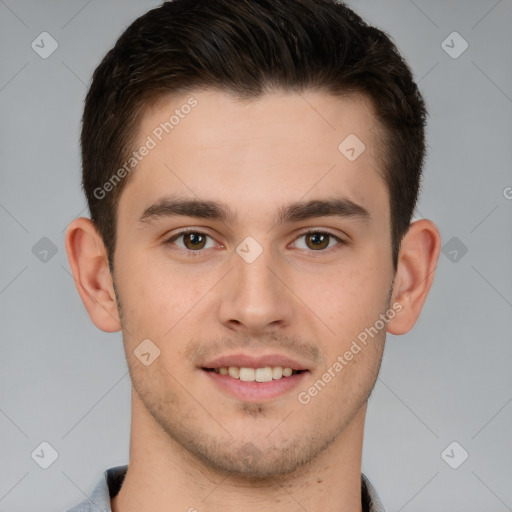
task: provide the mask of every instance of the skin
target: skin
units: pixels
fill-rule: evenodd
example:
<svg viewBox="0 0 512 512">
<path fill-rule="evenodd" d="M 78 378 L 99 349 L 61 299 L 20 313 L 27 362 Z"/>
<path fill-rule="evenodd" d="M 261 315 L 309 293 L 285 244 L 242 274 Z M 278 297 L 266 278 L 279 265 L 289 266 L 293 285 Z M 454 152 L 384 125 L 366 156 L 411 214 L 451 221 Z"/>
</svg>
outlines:
<svg viewBox="0 0 512 512">
<path fill-rule="evenodd" d="M 440 249 L 440 235 L 435 225 L 425 218 L 412 223 L 402 243 L 396 275 L 392 263 L 388 190 L 378 170 L 382 166 L 377 123 L 369 103 L 359 96 L 336 97 L 315 90 L 300 94 L 275 90 L 245 103 L 225 92 L 210 90 L 167 98 L 144 115 L 139 132 L 140 143 L 192 95 L 199 103 L 137 166 L 120 198 L 113 280 L 109 272 L 104 245 L 89 218 L 74 219 L 66 233 L 66 249 L 78 291 L 95 326 L 110 333 L 121 329 L 132 382 L 132 422 L 129 469 L 122 488 L 112 502 L 113 512 L 188 510 L 213 511 L 256 510 L 361 511 L 361 457 L 367 401 L 378 374 L 387 332 L 399 335 L 413 328 L 432 284 Z M 211 384 L 210 377 L 197 366 L 202 360 L 237 351 L 252 354 L 282 353 L 306 363 L 309 371 L 297 389 L 270 400 L 258 402 L 235 399 Z M 146 207 L 168 194 L 226 202 L 239 218 L 232 223 L 189 217 L 168 217 L 149 222 L 137 221 Z M 300 200 L 323 199 L 334 196 L 348 198 L 370 211 L 370 219 L 323 217 L 279 225 L 273 221 L 278 207 Z M 309 389 L 347 351 L 358 334 L 374 324 L 394 303 L 402 308 L 306 406 L 298 401 L 297 393 Z M 367 148 L 355 161 L 349 161 L 337 148 L 348 134 L 356 134 Z M 165 241 L 185 227 L 209 235 L 196 258 L 189 255 L 195 246 L 185 237 Z M 147 337 L 160 349 L 160 356 L 146 367 L 132 351 Z M 249 235 L 264 249 L 256 260 L 248 264 L 235 249 Z M 332 238 L 319 249 L 302 232 L 308 227 L 340 237 L 346 244 Z M 253 461 L 241 457 L 249 451 Z"/>
</svg>

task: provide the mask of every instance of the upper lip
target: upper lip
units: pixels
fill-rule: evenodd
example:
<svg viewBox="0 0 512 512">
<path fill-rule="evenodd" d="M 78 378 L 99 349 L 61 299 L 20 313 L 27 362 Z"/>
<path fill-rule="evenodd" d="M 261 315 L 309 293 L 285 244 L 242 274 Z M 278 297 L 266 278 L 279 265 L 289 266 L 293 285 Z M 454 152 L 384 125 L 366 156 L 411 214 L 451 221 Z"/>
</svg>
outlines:
<svg viewBox="0 0 512 512">
<path fill-rule="evenodd" d="M 259 368 L 277 366 L 285 368 L 288 367 L 294 370 L 308 370 L 308 367 L 304 364 L 292 358 L 285 355 L 276 354 L 252 355 L 241 353 L 234 354 L 220 356 L 205 363 L 200 365 L 201 368 L 213 369 L 232 366 L 236 367 Z"/>
</svg>

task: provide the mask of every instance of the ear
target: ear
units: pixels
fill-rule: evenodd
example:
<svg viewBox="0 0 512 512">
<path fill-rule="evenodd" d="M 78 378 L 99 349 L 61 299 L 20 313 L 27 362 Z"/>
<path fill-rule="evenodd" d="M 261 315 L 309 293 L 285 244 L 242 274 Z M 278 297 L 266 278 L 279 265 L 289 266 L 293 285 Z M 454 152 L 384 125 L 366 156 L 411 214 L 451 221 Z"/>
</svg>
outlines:
<svg viewBox="0 0 512 512">
<path fill-rule="evenodd" d="M 100 329 L 107 332 L 115 332 L 121 329 L 112 277 L 109 270 L 106 248 L 100 236 L 91 220 L 87 218 L 82 217 L 73 220 L 67 228 L 65 244 L 69 263 L 78 292 L 84 304 L 93 323 Z"/>
<path fill-rule="evenodd" d="M 409 230 L 403 237 L 399 253 L 391 304 L 400 304 L 401 308 L 394 318 L 388 322 L 387 329 L 389 333 L 398 335 L 407 333 L 415 324 L 419 316 L 433 281 L 441 247 L 441 240 L 439 232 L 434 223 L 427 219 L 420 219 L 410 224 Z"/>
</svg>

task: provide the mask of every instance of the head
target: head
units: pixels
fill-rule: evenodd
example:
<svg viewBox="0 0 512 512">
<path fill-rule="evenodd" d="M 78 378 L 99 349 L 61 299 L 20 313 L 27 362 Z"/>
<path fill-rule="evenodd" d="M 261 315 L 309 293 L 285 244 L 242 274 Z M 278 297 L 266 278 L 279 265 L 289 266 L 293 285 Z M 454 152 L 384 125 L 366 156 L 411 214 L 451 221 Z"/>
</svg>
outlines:
<svg viewBox="0 0 512 512">
<path fill-rule="evenodd" d="M 68 229 L 67 250 L 79 291 L 95 324 L 105 331 L 123 330 L 124 345 L 138 406 L 174 443 L 212 467 L 260 478 L 293 471 L 315 458 L 356 423 L 361 429 L 361 413 L 378 376 L 386 332 L 402 334 L 413 327 L 430 287 L 440 247 L 437 229 L 427 220 L 411 223 L 418 195 L 425 150 L 425 105 L 408 67 L 387 35 L 366 23 L 342 3 L 329 0 L 212 0 L 206 1 L 174 0 L 146 13 L 128 27 L 95 70 L 85 104 L 81 138 L 84 188 L 92 220 L 78 219 Z M 269 398 L 241 400 L 211 384 L 212 370 L 236 355 L 271 359 L 277 353 L 301 368 L 294 390 Z M 145 339 L 144 352 L 153 354 L 151 364 L 142 364 L 136 350 Z M 239 457 L 250 439 L 253 451 L 250 463 Z M 292 411 L 295 419 L 276 427 Z"/>
</svg>

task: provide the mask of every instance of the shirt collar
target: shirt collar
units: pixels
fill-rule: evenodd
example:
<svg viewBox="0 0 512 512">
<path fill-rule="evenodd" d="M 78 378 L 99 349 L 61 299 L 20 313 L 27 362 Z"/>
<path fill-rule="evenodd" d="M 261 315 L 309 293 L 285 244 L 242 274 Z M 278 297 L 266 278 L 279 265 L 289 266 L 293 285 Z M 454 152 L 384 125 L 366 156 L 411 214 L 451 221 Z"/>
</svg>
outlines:
<svg viewBox="0 0 512 512">
<path fill-rule="evenodd" d="M 101 478 L 94 488 L 89 499 L 85 499 L 79 504 L 67 512 L 112 512 L 110 499 L 118 494 L 121 487 L 129 465 L 121 465 L 106 470 Z M 375 489 L 365 475 L 361 472 L 361 491 L 363 508 L 363 512 L 386 512 L 384 507 Z"/>
<path fill-rule="evenodd" d="M 363 512 L 365 512 L 365 506 L 367 506 L 367 512 L 386 512 L 384 507 L 375 489 L 367 477 L 362 473 L 361 474 L 362 499 L 363 505 Z"/>
</svg>

